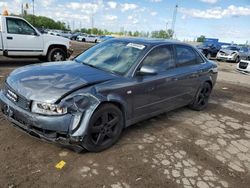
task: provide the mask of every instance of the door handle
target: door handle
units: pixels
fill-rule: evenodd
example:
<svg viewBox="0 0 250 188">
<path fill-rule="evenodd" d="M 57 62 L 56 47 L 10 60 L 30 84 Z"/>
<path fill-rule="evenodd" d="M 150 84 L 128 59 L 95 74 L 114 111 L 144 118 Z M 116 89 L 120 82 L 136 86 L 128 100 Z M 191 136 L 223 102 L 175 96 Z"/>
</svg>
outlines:
<svg viewBox="0 0 250 188">
<path fill-rule="evenodd" d="M 13 40 L 13 37 L 9 36 L 7 36 L 8 41 L 9 40 Z"/>
</svg>

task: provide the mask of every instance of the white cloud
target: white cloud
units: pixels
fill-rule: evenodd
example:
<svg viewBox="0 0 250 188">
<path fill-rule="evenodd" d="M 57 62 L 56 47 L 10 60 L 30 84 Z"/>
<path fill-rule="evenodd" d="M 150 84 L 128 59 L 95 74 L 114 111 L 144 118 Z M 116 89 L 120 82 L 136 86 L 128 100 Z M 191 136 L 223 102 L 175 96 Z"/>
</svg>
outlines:
<svg viewBox="0 0 250 188">
<path fill-rule="evenodd" d="M 243 7 L 241 6 L 237 7 L 233 5 L 231 5 L 224 9 L 220 7 L 216 7 L 211 9 L 202 10 L 198 9 L 190 9 L 182 8 L 181 7 L 180 12 L 187 16 L 194 17 L 194 18 L 211 19 L 220 19 L 226 17 L 235 16 L 233 17 L 242 16 L 250 16 L 250 7 Z"/>
<path fill-rule="evenodd" d="M 117 20 L 119 18 L 115 15 L 105 15 L 105 17 L 104 17 L 106 21 L 110 21 L 113 22 Z"/>
<path fill-rule="evenodd" d="M 0 6 L 1 8 L 6 7 L 7 7 L 8 3 L 7 5 L 7 2 L 0 2 Z"/>
<path fill-rule="evenodd" d="M 153 16 L 155 16 L 159 13 L 153 11 L 154 12 L 149 13 Z"/>
<path fill-rule="evenodd" d="M 43 0 L 39 2 L 43 5 L 41 6 L 47 7 L 53 3 L 55 1 L 53 0 Z"/>
<path fill-rule="evenodd" d="M 111 1 L 107 2 L 107 3 L 109 7 L 109 8 L 114 9 L 117 7 L 117 3 L 113 1 Z"/>
<path fill-rule="evenodd" d="M 89 14 L 94 14 L 99 10 L 102 8 L 103 4 L 101 3 L 84 3 L 73 2 L 66 4 L 66 7 L 70 9 L 77 10 L 79 10 L 84 13 Z"/>
<path fill-rule="evenodd" d="M 133 18 L 134 17 L 130 15 L 129 17 L 128 15 L 128 20 L 132 20 Z"/>
<path fill-rule="evenodd" d="M 159 3 L 157 2 L 162 2 L 162 0 L 149 0 L 152 2 Z"/>
<path fill-rule="evenodd" d="M 132 22 L 134 24 L 136 24 L 140 21 L 138 19 L 134 19 Z"/>
<path fill-rule="evenodd" d="M 214 4 L 218 2 L 218 0 L 200 0 L 200 1 L 205 3 Z"/>
<path fill-rule="evenodd" d="M 138 6 L 138 5 L 130 3 L 123 3 L 125 4 L 121 4 L 121 11 L 124 12 L 129 10 L 133 10 L 137 8 Z"/>
</svg>

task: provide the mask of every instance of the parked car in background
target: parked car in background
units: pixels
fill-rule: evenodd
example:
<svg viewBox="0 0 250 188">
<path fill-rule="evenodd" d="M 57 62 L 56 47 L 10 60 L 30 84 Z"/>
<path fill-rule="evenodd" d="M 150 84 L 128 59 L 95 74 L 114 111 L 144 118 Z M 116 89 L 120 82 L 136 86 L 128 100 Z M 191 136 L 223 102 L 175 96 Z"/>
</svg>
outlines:
<svg viewBox="0 0 250 188">
<path fill-rule="evenodd" d="M 48 30 L 47 33 L 48 34 L 56 36 L 62 36 L 57 32 Z"/>
<path fill-rule="evenodd" d="M 198 50 L 204 54 L 206 58 L 207 57 L 209 59 L 213 57 L 216 57 L 217 54 L 221 48 L 221 46 L 216 44 L 206 44 L 208 45 L 203 45 L 197 46 Z"/>
<path fill-rule="evenodd" d="M 250 48 L 248 47 L 241 47 L 239 52 L 240 58 L 241 59 L 246 60 L 250 60 Z"/>
<path fill-rule="evenodd" d="M 84 34 L 80 35 L 77 37 L 78 42 L 79 41 L 86 42 L 92 42 L 97 43 L 98 37 L 99 36 Z"/>
<path fill-rule="evenodd" d="M 141 121 L 157 115 L 161 113 L 185 106 L 195 110 L 202 110 L 207 107 L 209 98 L 217 77 L 217 65 L 203 56 L 200 52 L 190 45 L 174 41 L 137 39 L 124 39 L 111 39 L 96 45 L 83 53 L 71 61 L 26 66 L 15 70 L 7 77 L 4 88 L 0 92 L 0 107 L 5 116 L 17 127 L 35 137 L 59 143 L 73 146 L 93 152 L 98 152 L 108 148 L 117 142 L 124 128 Z"/>
<path fill-rule="evenodd" d="M 219 61 L 229 61 L 238 63 L 240 60 L 240 48 L 237 46 L 228 46 L 225 48 L 220 49 L 218 53 L 217 54 L 216 59 Z"/>
<path fill-rule="evenodd" d="M 59 33 L 60 36 L 70 39 L 70 38 L 72 35 L 72 33 L 71 32 L 67 32 L 63 31 Z"/>
<path fill-rule="evenodd" d="M 77 40 L 77 37 L 81 35 L 83 33 L 79 32 L 75 32 L 77 33 L 73 33 L 70 37 L 71 40 Z"/>
<path fill-rule="evenodd" d="M 85 37 L 89 34 L 82 33 L 76 37 L 76 40 L 79 41 L 84 42 L 85 41 Z"/>
<path fill-rule="evenodd" d="M 250 74 L 250 60 L 249 59 L 247 60 L 241 59 L 239 63 L 237 65 L 237 70 L 243 73 L 245 73 Z"/>
<path fill-rule="evenodd" d="M 103 42 L 110 39 L 115 38 L 112 36 L 99 36 L 97 40 L 98 43 Z"/>
<path fill-rule="evenodd" d="M 72 52 L 70 40 L 62 37 L 57 36 L 53 36 L 49 34 L 41 34 L 39 31 L 23 18 L 11 16 L 0 16 L 0 56 L 13 57 L 19 58 L 22 57 L 36 57 L 44 61 L 64 61 L 70 56 Z"/>
</svg>

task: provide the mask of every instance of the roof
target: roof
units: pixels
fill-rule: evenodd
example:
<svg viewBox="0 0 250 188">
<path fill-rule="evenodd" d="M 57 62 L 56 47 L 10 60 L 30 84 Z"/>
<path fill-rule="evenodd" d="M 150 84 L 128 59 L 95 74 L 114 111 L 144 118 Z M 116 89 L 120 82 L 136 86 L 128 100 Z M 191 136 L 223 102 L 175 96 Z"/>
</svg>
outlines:
<svg viewBox="0 0 250 188">
<path fill-rule="evenodd" d="M 183 43 L 177 40 L 163 39 L 147 38 L 136 38 L 138 37 L 132 38 L 133 37 L 129 38 L 117 38 L 112 40 L 114 40 L 125 41 L 123 42 L 139 43 L 141 44 L 153 46 L 163 44 L 186 44 L 184 43 Z"/>
</svg>

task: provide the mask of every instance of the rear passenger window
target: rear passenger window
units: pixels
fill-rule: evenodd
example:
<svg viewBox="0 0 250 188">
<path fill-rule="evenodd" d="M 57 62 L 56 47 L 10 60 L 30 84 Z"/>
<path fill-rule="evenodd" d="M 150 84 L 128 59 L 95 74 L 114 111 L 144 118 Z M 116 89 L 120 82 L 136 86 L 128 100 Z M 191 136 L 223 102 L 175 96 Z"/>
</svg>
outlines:
<svg viewBox="0 0 250 188">
<path fill-rule="evenodd" d="M 197 60 L 196 60 L 198 64 L 204 63 L 204 60 L 201 56 L 201 55 L 196 52 L 197 59 L 196 57 Z"/>
<path fill-rule="evenodd" d="M 177 62 L 177 66 L 181 66 L 192 65 L 197 63 L 197 56 L 192 48 L 188 46 L 177 45 L 176 48 L 176 54 Z"/>
<path fill-rule="evenodd" d="M 174 67 L 175 67 L 175 63 L 174 63 L 172 47 L 170 46 L 159 46 L 161 47 L 157 47 L 150 52 L 144 60 L 143 63 L 143 65 L 146 65 L 151 67 L 155 69 L 159 72 L 163 72 Z"/>
</svg>

